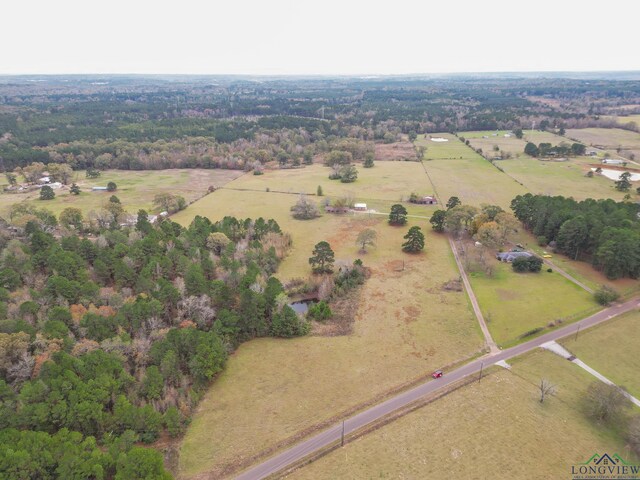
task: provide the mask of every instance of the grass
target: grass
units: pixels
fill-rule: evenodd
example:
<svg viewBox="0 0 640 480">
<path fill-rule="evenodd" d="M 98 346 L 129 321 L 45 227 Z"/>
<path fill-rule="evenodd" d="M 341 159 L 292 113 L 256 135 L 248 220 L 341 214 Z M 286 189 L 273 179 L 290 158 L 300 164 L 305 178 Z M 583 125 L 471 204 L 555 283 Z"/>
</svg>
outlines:
<svg viewBox="0 0 640 480">
<path fill-rule="evenodd" d="M 571 465 L 586 461 L 596 452 L 620 453 L 626 460 L 633 460 L 620 440 L 610 431 L 601 428 L 589 421 L 580 409 L 580 401 L 592 379 L 589 374 L 550 352 L 537 351 L 522 358 L 515 359 L 512 371 L 496 370 L 479 383 L 473 383 L 352 442 L 288 476 L 294 480 L 346 478 L 458 478 L 462 479 L 485 478 L 519 480 L 534 478 L 570 478 Z M 540 404 L 538 400 L 537 384 L 543 376 L 557 386 L 557 394 Z"/>
<path fill-rule="evenodd" d="M 80 208 L 84 213 L 101 208 L 114 193 L 121 201 L 127 211 L 135 213 L 140 209 L 154 211 L 153 199 L 156 194 L 166 192 L 174 193 L 184 196 L 187 201 L 192 201 L 204 195 L 210 185 L 221 186 L 243 174 L 242 172 L 230 170 L 177 169 L 173 170 L 137 171 L 112 170 L 103 172 L 98 179 L 86 179 L 83 171 L 78 171 L 76 182 L 82 190 L 80 195 L 71 195 L 68 188 L 55 190 L 56 196 L 52 201 L 39 201 L 39 191 L 22 194 L 0 194 L 0 216 L 7 217 L 12 205 L 19 202 L 28 202 L 42 208 L 47 208 L 57 215 L 64 209 L 68 207 Z M 91 191 L 92 186 L 104 186 L 112 180 L 118 187 L 117 192 Z"/>
<path fill-rule="evenodd" d="M 615 190 L 613 181 L 602 176 L 586 177 L 591 165 L 599 161 L 590 157 L 583 157 L 571 158 L 564 162 L 542 161 L 524 154 L 524 148 L 528 140 L 537 144 L 547 142 L 556 145 L 568 139 L 549 132 L 533 131 L 525 131 L 524 139 L 518 139 L 514 136 L 504 138 L 505 131 L 492 132 L 488 131 L 463 132 L 462 134 L 474 149 L 481 148 L 486 155 L 493 156 L 493 146 L 497 145 L 501 150 L 512 154 L 512 158 L 494 162 L 507 174 L 519 182 L 532 193 L 536 194 L 572 196 L 578 200 L 589 198 L 613 198 L 621 201 L 625 193 Z M 493 133 L 499 134 L 494 138 Z"/>
<path fill-rule="evenodd" d="M 562 343 L 566 348 L 590 366 L 618 385 L 626 387 L 631 394 L 640 399 L 640 358 L 638 354 L 638 340 L 640 336 L 640 311 L 636 310 L 628 313 L 599 326 L 580 333 L 577 340 L 573 336 L 565 339 Z"/>
<path fill-rule="evenodd" d="M 180 474 L 186 478 L 205 472 L 217 478 L 223 470 L 261 453 L 266 448 L 311 431 L 320 424 L 382 396 L 394 389 L 423 377 L 433 370 L 473 354 L 482 346 L 482 338 L 464 292 L 448 292 L 441 289 L 443 282 L 459 277 L 446 238 L 431 231 L 424 220 L 414 220 L 426 233 L 426 252 L 419 255 L 402 254 L 400 247 L 408 227 L 397 228 L 386 225 L 386 217 L 362 215 L 340 217 L 328 214 L 312 221 L 298 221 L 291 217 L 289 208 L 295 201 L 296 196 L 264 191 L 267 185 L 274 189 L 315 188 L 314 172 L 327 172 L 323 167 L 312 167 L 310 180 L 295 176 L 288 170 L 268 172 L 262 176 L 244 176 L 228 184 L 229 188 L 254 188 L 261 191 L 219 190 L 205 197 L 173 218 L 187 225 L 196 214 L 207 215 L 214 220 L 226 215 L 273 217 L 292 236 L 294 248 L 279 270 L 280 278 L 308 276 L 308 258 L 314 243 L 328 239 L 338 258 L 350 262 L 360 256 L 371 269 L 371 276 L 363 287 L 352 333 L 347 336 L 332 337 L 312 336 L 291 340 L 259 339 L 243 344 L 231 358 L 226 369 L 213 384 L 201 402 L 181 447 Z M 380 197 L 386 207 L 413 182 L 416 188 L 428 184 L 419 164 L 393 163 L 388 169 L 379 164 L 369 171 L 362 169 L 358 182 L 343 187 L 335 183 L 335 189 L 348 188 L 360 194 Z M 354 239 L 365 226 L 378 231 L 378 245 L 365 255 L 360 255 Z M 404 175 L 387 186 L 383 175 Z M 327 190 L 333 194 L 332 184 L 326 179 Z M 377 190 L 376 184 L 389 190 Z"/>
<path fill-rule="evenodd" d="M 514 197 L 519 194 L 523 194 L 528 191 L 507 175 L 502 172 L 454 136 L 447 134 L 434 134 L 434 136 L 449 138 L 451 142 L 443 143 L 430 142 L 422 136 L 415 141 L 419 145 L 428 142 L 434 146 L 429 145 L 425 158 L 424 165 L 436 187 L 439 195 L 444 203 L 451 196 L 458 196 L 463 203 L 479 206 L 485 203 L 499 205 L 506 209 Z"/>
<path fill-rule="evenodd" d="M 421 135 L 416 139 L 415 144 L 426 148 L 423 159 L 427 160 L 460 159 L 467 159 L 474 158 L 473 152 L 454 135 L 446 133 L 438 133 L 430 135 Z M 444 138 L 448 140 L 447 142 L 434 142 L 430 138 Z"/>
<path fill-rule="evenodd" d="M 490 158 L 500 153 L 494 151 L 494 146 L 498 146 L 500 150 L 510 153 L 514 158 L 518 156 L 522 157 L 531 158 L 524 154 L 524 149 L 527 142 L 523 139 L 518 139 L 512 133 L 510 137 L 503 137 L 508 131 L 476 131 L 472 132 L 461 132 L 460 135 L 470 141 L 470 145 L 475 149 L 481 148 L 484 154 Z M 497 134 L 496 137 L 492 135 Z"/>
<path fill-rule="evenodd" d="M 636 162 L 640 161 L 640 133 L 616 128 L 611 129 L 603 128 L 586 128 L 584 129 L 569 129 L 566 133 L 567 137 L 576 139 L 588 145 L 600 148 L 609 152 L 612 156 L 616 156 L 616 149 L 621 148 L 624 155 L 633 154 L 635 155 Z"/>
<path fill-rule="evenodd" d="M 539 327 L 544 327 L 555 320 L 570 317 L 575 320 L 574 315 L 594 309 L 596 305 L 591 295 L 556 272 L 548 273 L 544 267 L 541 273 L 517 273 L 513 271 L 511 265 L 495 261 L 494 276 L 488 277 L 483 273 L 470 273 L 471 283 L 494 340 L 500 345 L 509 345 L 516 342 L 522 334 Z"/>
</svg>

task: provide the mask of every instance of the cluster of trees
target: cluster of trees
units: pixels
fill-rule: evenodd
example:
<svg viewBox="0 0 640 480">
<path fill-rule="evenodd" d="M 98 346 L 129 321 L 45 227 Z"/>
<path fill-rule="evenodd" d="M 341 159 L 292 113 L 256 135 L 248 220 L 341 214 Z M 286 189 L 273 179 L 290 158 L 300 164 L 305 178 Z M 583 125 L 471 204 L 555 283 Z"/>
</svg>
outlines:
<svg viewBox="0 0 640 480">
<path fill-rule="evenodd" d="M 515 217 L 496 205 L 482 205 L 480 209 L 476 207 L 462 204 L 458 197 L 451 197 L 446 204 L 447 210 L 438 209 L 431 215 L 430 222 L 433 229 L 438 232 L 446 231 L 455 236 L 466 234 L 470 235 L 473 239 L 490 248 L 497 249 L 504 247 L 518 228 L 518 223 Z"/>
<path fill-rule="evenodd" d="M 584 155 L 586 151 L 586 146 L 582 144 L 578 143 L 569 144 L 565 142 L 562 142 L 558 145 L 554 146 L 550 143 L 541 143 L 536 146 L 533 142 L 528 142 L 524 149 L 524 153 L 533 157 L 555 157 L 578 156 Z"/>
<path fill-rule="evenodd" d="M 640 274 L 640 224 L 638 220 L 640 205 L 628 202 L 616 202 L 610 199 L 604 200 L 589 199 L 578 202 L 571 198 L 526 194 L 515 197 L 511 204 L 511 208 L 527 230 L 531 231 L 538 239 L 539 243 L 553 245 L 561 252 L 573 258 L 591 261 L 594 266 L 600 269 L 610 278 L 630 277 L 637 278 Z"/>
<path fill-rule="evenodd" d="M 225 218 L 216 224 L 197 216 L 188 229 L 166 219 L 152 226 L 145 211 L 139 212 L 135 229 L 104 228 L 94 241 L 69 232 L 58 238 L 42 227 L 39 218 L 27 221 L 24 237 L 17 238 L 3 229 L 0 236 L 0 476 L 15 478 L 167 478 L 159 452 L 131 446 L 136 442 L 154 442 L 164 429 L 172 436 L 182 433 L 201 391 L 223 368 L 228 356 L 241 342 L 260 336 L 290 337 L 307 333 L 309 325 L 289 308 L 283 285 L 272 275 L 290 247 L 290 240 L 274 220 Z"/>
</svg>

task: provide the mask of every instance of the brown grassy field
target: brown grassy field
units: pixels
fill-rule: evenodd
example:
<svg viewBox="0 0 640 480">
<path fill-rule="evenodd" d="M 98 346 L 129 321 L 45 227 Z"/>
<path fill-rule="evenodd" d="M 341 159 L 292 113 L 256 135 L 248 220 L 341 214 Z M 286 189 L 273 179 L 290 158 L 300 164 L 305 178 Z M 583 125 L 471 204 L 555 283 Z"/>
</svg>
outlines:
<svg viewBox="0 0 640 480">
<path fill-rule="evenodd" d="M 53 200 L 45 201 L 39 200 L 39 190 L 23 194 L 0 193 L 0 216 L 8 216 L 11 205 L 21 202 L 27 202 L 42 208 L 47 208 L 57 215 L 66 207 L 80 208 L 84 213 L 101 208 L 114 194 L 120 199 L 127 212 L 136 213 L 140 208 L 155 212 L 153 205 L 153 199 L 156 194 L 166 192 L 181 195 L 189 202 L 201 197 L 206 193 L 209 186 L 219 187 L 240 176 L 244 172 L 233 170 L 179 169 L 170 170 L 142 171 L 131 171 L 113 170 L 105 171 L 98 179 L 87 179 L 83 171 L 77 171 L 73 179 L 81 188 L 81 195 L 71 195 L 67 186 L 55 191 L 56 196 Z M 104 191 L 91 191 L 92 186 L 104 186 L 112 180 L 118 187 L 117 191 L 112 193 Z"/>
<path fill-rule="evenodd" d="M 586 461 L 596 452 L 617 452 L 629 460 L 633 460 L 621 440 L 610 431 L 590 422 L 580 408 L 582 397 L 592 379 L 589 374 L 550 352 L 537 351 L 513 362 L 512 371 L 494 370 L 479 383 L 475 382 L 425 406 L 350 443 L 285 477 L 294 480 L 346 478 L 350 479 L 371 478 L 435 479 L 444 478 L 469 479 L 492 479 L 571 478 L 571 465 Z M 537 385 L 543 377 L 557 386 L 557 393 L 541 404 L 538 400 Z"/>
<path fill-rule="evenodd" d="M 288 208 L 297 200 L 295 195 L 266 192 L 266 185 L 281 188 L 300 188 L 302 179 L 290 175 L 291 171 L 273 171 L 261 176 L 245 176 L 230 183 L 229 188 L 255 188 L 262 191 L 219 190 L 197 202 L 173 218 L 187 225 L 196 214 L 206 215 L 215 220 L 225 215 L 274 217 L 293 238 L 293 249 L 277 273 L 283 279 L 309 275 L 307 258 L 318 240 L 329 240 L 337 259 L 351 262 L 360 256 L 371 269 L 371 276 L 362 289 L 352 334 L 334 337 L 314 336 L 290 340 L 260 339 L 243 344 L 230 360 L 226 369 L 204 397 L 182 444 L 179 470 L 186 479 L 204 472 L 213 472 L 214 477 L 273 446 L 313 431 L 317 426 L 381 397 L 394 389 L 428 375 L 432 370 L 472 355 L 482 347 L 482 338 L 464 293 L 442 290 L 443 282 L 459 277 L 445 237 L 432 233 L 425 220 L 415 220 L 427 234 L 425 254 L 404 255 L 399 248 L 407 228 L 388 227 L 385 216 L 359 215 L 342 217 L 328 214 L 309 222 L 292 219 Z M 356 183 L 341 188 L 362 189 L 369 191 L 376 183 L 390 191 L 375 189 L 376 196 L 394 198 L 412 182 L 427 182 L 424 173 L 416 177 L 416 163 L 388 163 L 404 172 L 405 182 L 395 180 L 387 186 L 384 176 L 393 174 L 378 165 L 364 174 Z M 378 245 L 365 255 L 359 255 L 354 238 L 366 226 L 378 231 Z M 392 200 L 381 203 L 388 207 Z M 317 184 L 314 178 L 308 186 Z"/>
<path fill-rule="evenodd" d="M 640 161 L 640 133 L 621 129 L 590 128 L 584 129 L 569 129 L 566 133 L 567 137 L 576 139 L 588 145 L 596 147 L 609 152 L 612 156 L 616 156 L 617 149 L 620 149 L 620 154 L 624 157 L 629 158 L 632 153 L 635 157 L 635 161 Z"/>
</svg>

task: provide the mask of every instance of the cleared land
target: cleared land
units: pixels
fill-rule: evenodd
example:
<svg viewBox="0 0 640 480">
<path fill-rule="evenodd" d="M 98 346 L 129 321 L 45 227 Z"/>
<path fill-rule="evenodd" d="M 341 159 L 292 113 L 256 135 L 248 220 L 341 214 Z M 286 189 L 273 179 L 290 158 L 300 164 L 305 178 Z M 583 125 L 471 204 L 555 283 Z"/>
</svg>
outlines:
<svg viewBox="0 0 640 480">
<path fill-rule="evenodd" d="M 462 134 L 474 149 L 481 148 L 486 156 L 499 155 L 499 152 L 494 152 L 493 147 L 498 146 L 500 150 L 511 154 L 512 158 L 494 161 L 496 165 L 527 188 L 530 192 L 535 194 L 571 196 L 579 200 L 590 198 L 613 198 L 619 200 L 623 198 L 625 192 L 618 192 L 614 187 L 614 182 L 603 176 L 596 175 L 591 178 L 586 176 L 593 164 L 599 163 L 599 159 L 590 157 L 572 157 L 562 162 L 550 160 L 540 160 L 524 154 L 524 148 L 528 140 L 537 144 L 547 142 L 556 145 L 571 140 L 549 132 L 533 131 L 524 131 L 524 139 L 518 139 L 514 136 L 505 138 L 506 131 L 493 132 L 489 131 L 463 132 Z"/>
<path fill-rule="evenodd" d="M 81 188 L 80 195 L 70 195 L 68 186 L 55 190 L 56 196 L 53 200 L 45 201 L 39 200 L 39 190 L 23 194 L 0 193 L 0 216 L 7 216 L 12 204 L 23 202 L 29 202 L 41 208 L 47 208 L 57 215 L 66 207 L 75 207 L 81 209 L 84 213 L 101 208 L 113 194 L 118 197 L 127 211 L 135 214 L 140 208 L 155 212 L 153 205 L 153 197 L 160 193 L 171 193 L 182 195 L 189 202 L 205 195 L 209 186 L 219 187 L 240 176 L 244 172 L 234 170 L 184 169 L 171 169 L 173 170 L 133 171 L 111 170 L 103 172 L 98 179 L 86 179 L 84 171 L 77 171 L 73 179 Z M 112 181 L 118 186 L 117 192 L 91 191 L 92 186 L 105 186 Z"/>
<path fill-rule="evenodd" d="M 561 342 L 565 347 L 579 358 L 618 385 L 626 387 L 630 393 L 636 397 L 640 396 L 640 357 L 638 353 L 638 339 L 640 339 L 640 311 L 634 311 L 589 330 L 578 335 L 578 339 L 571 337 Z"/>
<path fill-rule="evenodd" d="M 495 261 L 494 275 L 489 277 L 482 273 L 470 273 L 470 280 L 492 335 L 497 344 L 503 346 L 515 343 L 521 335 L 538 327 L 546 327 L 549 323 L 559 319 L 566 320 L 576 320 L 585 316 L 587 312 L 592 313 L 597 307 L 590 294 L 556 272 L 548 273 L 545 268 L 539 273 L 515 273 L 510 264 Z M 581 313 L 585 315 L 575 316 Z"/>
<path fill-rule="evenodd" d="M 417 144 L 421 145 L 428 142 L 428 148 L 425 154 L 424 165 L 435 185 L 438 193 L 443 202 L 452 196 L 458 196 L 464 203 L 478 206 L 485 203 L 499 205 L 506 209 L 515 195 L 527 193 L 525 188 L 507 175 L 502 172 L 451 134 L 433 134 L 434 137 L 448 138 L 449 142 L 441 143 L 431 142 L 423 136 L 418 137 Z"/>
<path fill-rule="evenodd" d="M 329 240 L 337 258 L 348 261 L 361 257 L 371 269 L 371 276 L 363 287 L 352 333 L 347 336 L 332 337 L 310 336 L 293 340 L 259 339 L 246 343 L 233 355 L 224 371 L 204 397 L 182 444 L 180 463 L 181 474 L 187 478 L 209 471 L 215 479 L 224 471 L 278 444 L 312 431 L 320 424 L 374 400 L 399 387 L 422 378 L 435 369 L 473 355 L 482 345 L 482 338 L 464 292 L 443 291 L 442 283 L 459 277 L 446 238 L 432 233 L 423 219 L 419 221 L 427 236 L 425 254 L 405 255 L 399 249 L 408 227 L 394 228 L 386 225 L 386 217 L 363 215 L 341 217 L 327 214 L 316 220 L 300 221 L 292 219 L 288 208 L 297 200 L 295 195 L 273 193 L 274 189 L 301 189 L 304 176 L 294 177 L 289 170 L 268 172 L 262 176 L 244 176 L 228 184 L 229 188 L 255 188 L 261 191 L 219 190 L 174 216 L 174 220 L 187 225 L 195 215 L 206 215 L 215 220 L 225 215 L 273 217 L 293 237 L 293 250 L 281 266 L 278 275 L 283 279 L 309 275 L 308 257 L 314 244 L 320 240 Z M 370 192 L 396 199 L 412 181 L 424 188 L 427 179 L 418 163 L 394 163 L 388 171 L 378 164 L 372 169 L 361 169 L 361 176 L 355 184 L 334 187 Z M 378 231 L 378 245 L 365 255 L 359 255 L 354 239 L 365 226 Z M 378 193 L 386 183 L 382 177 L 398 169 L 405 173 L 388 184 L 389 192 Z M 310 169 L 306 187 L 314 191 L 318 181 Z M 331 191 L 330 181 L 324 177 L 322 185 Z M 324 176 L 328 169 L 314 166 Z M 267 184 L 272 192 L 265 192 Z"/>
<path fill-rule="evenodd" d="M 628 457 L 624 444 L 610 432 L 590 422 L 581 411 L 580 403 L 592 376 L 550 352 L 537 351 L 522 358 L 515 359 L 512 371 L 495 370 L 479 383 L 475 382 L 354 441 L 288 476 L 292 479 L 373 478 L 493 478 L 500 479 L 569 478 L 572 464 L 584 462 L 595 452 L 612 451 Z M 557 386 L 557 395 L 539 404 L 537 386 L 542 377 Z"/>
<path fill-rule="evenodd" d="M 587 128 L 583 129 L 568 129 L 565 136 L 576 139 L 588 145 L 609 151 L 614 156 L 618 148 L 622 156 L 629 158 L 631 154 L 635 155 L 635 161 L 640 161 L 640 133 L 616 128 L 612 129 L 600 128 Z"/>
</svg>

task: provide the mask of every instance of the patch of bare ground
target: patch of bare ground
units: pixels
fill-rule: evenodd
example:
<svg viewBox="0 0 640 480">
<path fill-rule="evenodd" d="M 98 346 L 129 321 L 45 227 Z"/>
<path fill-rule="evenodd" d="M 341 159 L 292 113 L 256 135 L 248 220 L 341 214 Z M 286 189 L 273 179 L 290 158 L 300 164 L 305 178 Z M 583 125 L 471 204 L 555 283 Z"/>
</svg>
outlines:
<svg viewBox="0 0 640 480">
<path fill-rule="evenodd" d="M 380 143 L 375 143 L 375 160 L 380 161 L 416 161 L 416 152 L 413 144 L 408 141 L 402 141 L 388 144 Z"/>
<path fill-rule="evenodd" d="M 314 322 L 312 328 L 311 335 L 320 336 L 340 336 L 352 333 L 354 321 L 360 304 L 362 292 L 362 288 L 359 287 L 351 290 L 339 298 L 330 302 L 330 307 L 333 314 L 332 318 L 324 323 Z"/>
</svg>

